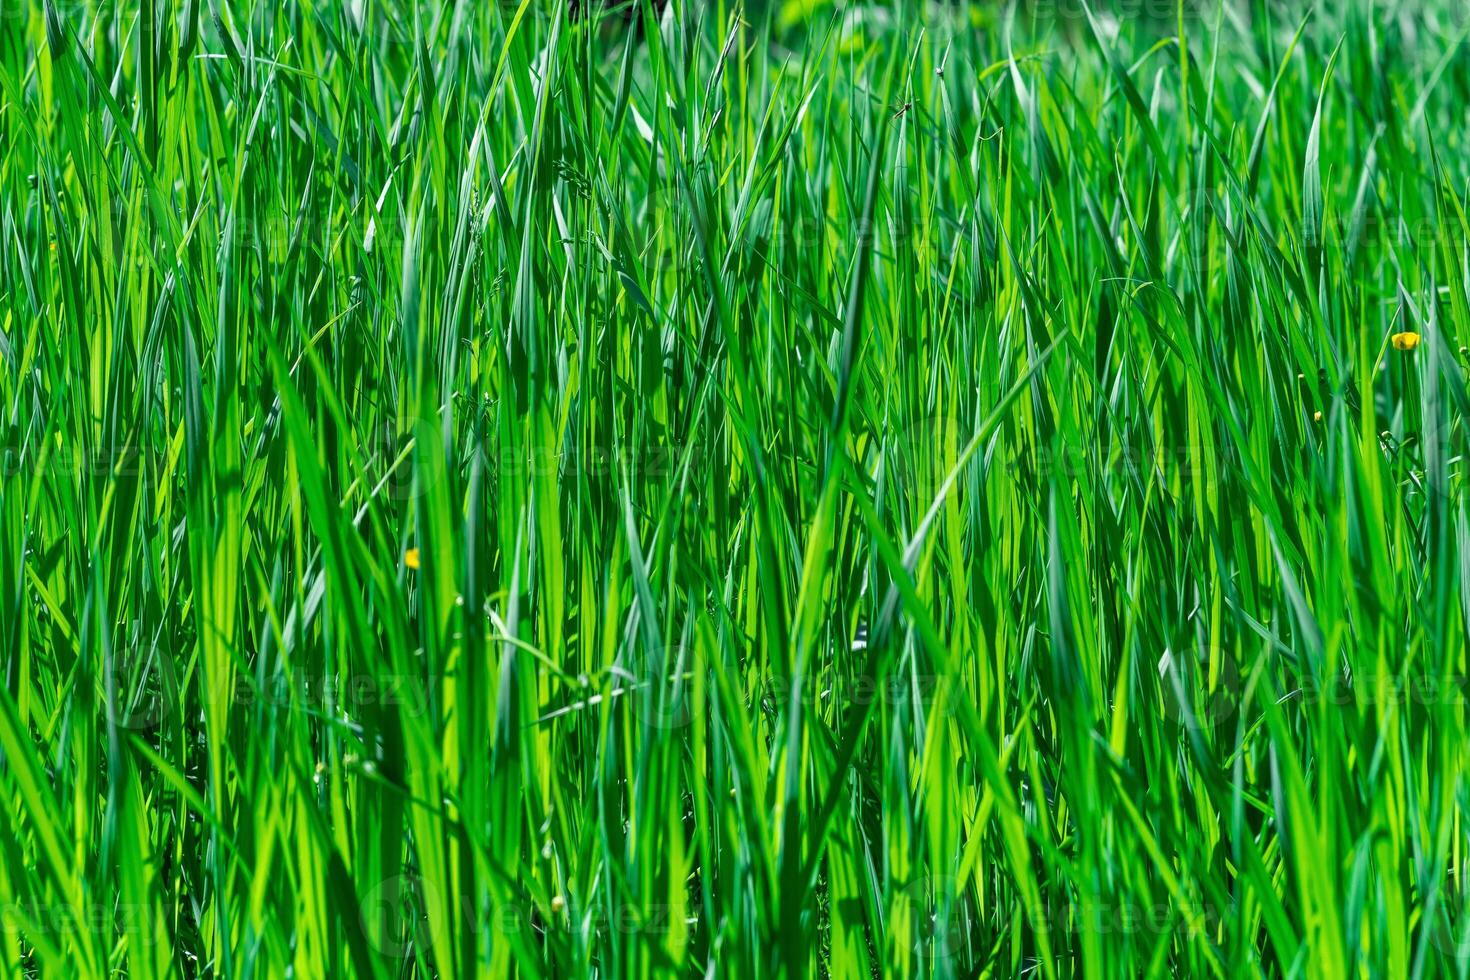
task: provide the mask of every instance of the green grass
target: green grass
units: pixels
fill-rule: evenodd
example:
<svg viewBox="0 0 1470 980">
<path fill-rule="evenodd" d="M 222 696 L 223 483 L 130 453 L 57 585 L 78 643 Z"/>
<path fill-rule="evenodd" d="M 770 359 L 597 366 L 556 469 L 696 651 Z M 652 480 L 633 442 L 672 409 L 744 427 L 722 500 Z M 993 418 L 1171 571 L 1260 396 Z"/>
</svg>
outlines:
<svg viewBox="0 0 1470 980">
<path fill-rule="evenodd" d="M 1465 874 L 1470 527 L 1465 464 L 1470 330 L 1470 19 L 1459 0 L 1167 3 L 889 4 L 673 0 L 659 30 L 567 20 L 562 1 L 5 0 L 0 27 L 0 954 L 6 977 L 284 977 L 1467 977 L 1470 963 Z"/>
</svg>

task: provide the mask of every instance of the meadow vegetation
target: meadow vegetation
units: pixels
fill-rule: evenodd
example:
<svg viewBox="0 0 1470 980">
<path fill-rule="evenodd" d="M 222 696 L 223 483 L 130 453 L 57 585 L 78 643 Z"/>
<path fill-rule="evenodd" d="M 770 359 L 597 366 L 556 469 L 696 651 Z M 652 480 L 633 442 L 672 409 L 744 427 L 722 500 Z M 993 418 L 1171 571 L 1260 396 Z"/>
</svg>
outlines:
<svg viewBox="0 0 1470 980">
<path fill-rule="evenodd" d="M 1470 517 L 1465 460 L 1470 330 L 1470 14 L 1459 0 L 1117 0 L 992 3 L 670 0 L 661 16 L 552 0 L 3 0 L 0 35 L 0 965 L 14 977 L 1140 977 L 1465 978 L 1470 967 L 1465 875 Z"/>
</svg>

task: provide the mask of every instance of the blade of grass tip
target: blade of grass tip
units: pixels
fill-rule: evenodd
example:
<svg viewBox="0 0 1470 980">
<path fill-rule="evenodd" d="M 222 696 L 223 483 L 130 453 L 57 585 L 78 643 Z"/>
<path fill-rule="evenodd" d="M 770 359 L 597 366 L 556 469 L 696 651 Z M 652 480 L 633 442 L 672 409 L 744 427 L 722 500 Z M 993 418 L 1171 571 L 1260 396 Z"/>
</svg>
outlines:
<svg viewBox="0 0 1470 980">
<path fill-rule="evenodd" d="M 841 451 L 848 421 L 849 405 L 861 335 L 865 298 L 872 258 L 877 243 L 876 210 L 885 167 L 888 135 L 891 127 L 880 122 L 869 158 L 862 209 L 859 219 L 853 269 L 842 313 L 843 323 L 837 365 L 837 389 L 831 422 L 826 458 L 824 484 L 830 480 L 835 454 Z M 896 48 L 890 55 L 884 78 L 880 102 L 885 105 L 891 100 L 899 56 Z"/>
<path fill-rule="evenodd" d="M 1316 288 L 1323 270 L 1324 226 L 1324 207 L 1321 168 L 1321 126 L 1328 88 L 1342 43 L 1341 39 L 1329 58 L 1321 83 L 1315 111 L 1307 140 L 1302 179 L 1302 233 L 1305 252 L 1305 277 L 1309 286 Z"/>
<path fill-rule="evenodd" d="M 1080 0 L 1093 39 L 1099 51 L 1112 71 L 1114 78 L 1139 124 L 1158 172 L 1168 172 L 1168 158 L 1156 126 L 1147 106 L 1127 70 L 1117 56 L 1112 46 L 1105 40 L 1089 3 L 1085 0 Z"/>
<path fill-rule="evenodd" d="M 1269 123 L 1277 100 L 1278 89 L 1297 47 L 1314 12 L 1315 7 L 1308 7 L 1282 57 L 1270 89 L 1253 137 L 1246 168 L 1246 184 L 1248 196 L 1254 198 L 1258 185 Z"/>
</svg>

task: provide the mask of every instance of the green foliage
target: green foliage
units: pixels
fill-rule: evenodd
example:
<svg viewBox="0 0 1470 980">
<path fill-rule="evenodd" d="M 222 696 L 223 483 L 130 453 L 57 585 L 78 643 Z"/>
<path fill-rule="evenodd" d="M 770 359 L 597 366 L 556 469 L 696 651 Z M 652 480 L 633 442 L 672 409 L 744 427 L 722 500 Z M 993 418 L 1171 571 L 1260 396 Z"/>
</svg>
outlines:
<svg viewBox="0 0 1470 980">
<path fill-rule="evenodd" d="M 1018 5 L 637 0 L 637 7 L 439 0 L 6 0 L 0 21 L 0 955 L 6 976 L 253 977 L 1466 977 L 1470 967 L 1465 881 L 1470 514 L 1466 495 L 1470 17 L 1457 0 L 1333 3 L 1029 0 Z"/>
</svg>

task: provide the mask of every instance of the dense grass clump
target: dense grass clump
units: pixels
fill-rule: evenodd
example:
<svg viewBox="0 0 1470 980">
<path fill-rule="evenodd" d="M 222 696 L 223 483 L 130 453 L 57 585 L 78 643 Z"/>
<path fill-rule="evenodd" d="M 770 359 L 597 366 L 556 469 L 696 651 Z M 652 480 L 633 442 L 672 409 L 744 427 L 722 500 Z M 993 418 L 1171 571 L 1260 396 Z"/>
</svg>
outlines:
<svg viewBox="0 0 1470 980">
<path fill-rule="evenodd" d="M 0 39 L 0 965 L 12 977 L 1185 977 L 1422 978 L 1469 973 L 1467 702 L 1470 541 L 1465 459 L 1470 331 L 1470 17 L 1460 0 L 1260 0 L 972 3 L 680 0 L 632 7 L 548 0 L 4 0 Z"/>
</svg>

